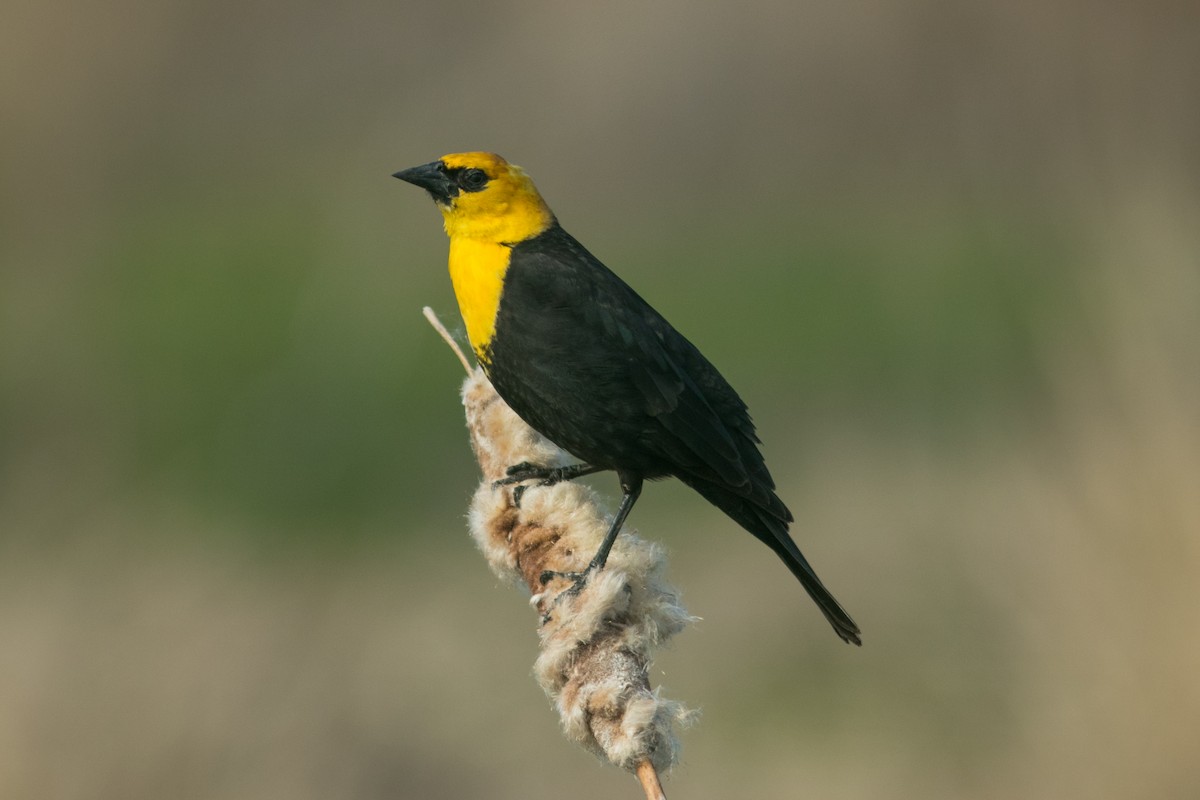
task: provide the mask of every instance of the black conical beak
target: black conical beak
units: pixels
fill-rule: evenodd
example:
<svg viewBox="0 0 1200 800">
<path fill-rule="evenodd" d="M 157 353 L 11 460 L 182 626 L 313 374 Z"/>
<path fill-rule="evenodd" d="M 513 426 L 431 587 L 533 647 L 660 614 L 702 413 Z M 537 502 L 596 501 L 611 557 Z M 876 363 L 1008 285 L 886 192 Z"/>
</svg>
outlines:
<svg viewBox="0 0 1200 800">
<path fill-rule="evenodd" d="M 448 205 L 453 196 L 457 194 L 458 186 L 450 179 L 445 165 L 441 160 L 399 171 L 393 174 L 394 177 L 413 184 L 426 190 L 438 204 Z"/>
</svg>

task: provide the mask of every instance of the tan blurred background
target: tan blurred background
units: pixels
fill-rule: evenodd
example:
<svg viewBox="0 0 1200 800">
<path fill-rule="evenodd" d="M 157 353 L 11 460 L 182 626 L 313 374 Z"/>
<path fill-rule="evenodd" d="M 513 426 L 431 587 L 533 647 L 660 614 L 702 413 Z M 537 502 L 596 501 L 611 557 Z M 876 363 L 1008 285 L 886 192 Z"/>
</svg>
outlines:
<svg viewBox="0 0 1200 800">
<path fill-rule="evenodd" d="M 751 405 L 804 549 L 865 630 L 862 650 L 842 646 L 774 556 L 682 487 L 654 485 L 632 522 L 672 551 L 671 577 L 702 622 L 678 638 L 651 678 L 704 713 L 667 788 L 671 798 L 1196 798 L 1200 792 L 1200 16 L 1195 3 L 1096 4 L 1083 2 L 610 3 L 591 11 L 561 3 L 77 2 L 6 5 L 0 60 L 0 798 L 636 798 L 634 781 L 565 743 L 532 675 L 536 621 L 519 593 L 494 581 L 467 537 L 463 515 L 476 479 L 457 400 L 461 369 L 419 315 L 426 303 L 457 325 L 438 216 L 428 200 L 389 173 L 461 149 L 493 149 L 528 168 L 565 224 L 710 354 Z"/>
</svg>

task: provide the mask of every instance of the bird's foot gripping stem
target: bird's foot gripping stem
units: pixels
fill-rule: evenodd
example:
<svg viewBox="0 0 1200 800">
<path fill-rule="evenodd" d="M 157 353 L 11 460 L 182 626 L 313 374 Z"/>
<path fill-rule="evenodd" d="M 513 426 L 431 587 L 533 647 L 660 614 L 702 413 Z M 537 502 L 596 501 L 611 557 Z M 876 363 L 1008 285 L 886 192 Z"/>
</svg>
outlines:
<svg viewBox="0 0 1200 800">
<path fill-rule="evenodd" d="M 534 464 L 530 462 L 522 462 L 507 468 L 506 477 L 493 482 L 493 486 L 509 485 L 529 480 L 538 480 L 538 486 L 549 486 L 563 481 L 567 481 L 600 471 L 604 468 L 586 464 L 576 464 L 559 467 L 550 467 Z"/>
<path fill-rule="evenodd" d="M 573 571 L 566 571 L 546 570 L 540 573 L 538 580 L 542 587 L 559 578 L 570 580 L 571 584 L 556 595 L 542 616 L 541 621 L 543 625 L 549 622 L 553 616 L 553 609 L 565 600 L 573 599 L 579 595 L 586 586 L 589 579 L 598 569 L 593 565 L 589 565 L 585 570 L 577 572 Z"/>
<path fill-rule="evenodd" d="M 493 482 L 493 487 L 497 488 L 503 486 L 522 483 L 531 480 L 537 480 L 536 486 L 552 486 L 560 482 L 567 481 L 605 469 L 587 464 L 576 464 L 559 467 L 548 467 L 527 462 L 522 462 L 507 468 L 506 477 Z M 513 494 L 514 504 L 519 508 L 522 495 L 529 486 L 515 486 Z"/>
<path fill-rule="evenodd" d="M 559 597 L 565 597 L 576 596 L 583 590 L 592 574 L 596 571 L 596 567 L 590 565 L 584 571 L 576 572 L 545 570 L 540 574 L 539 581 L 543 587 L 556 578 L 569 579 L 572 585 L 560 593 Z"/>
</svg>

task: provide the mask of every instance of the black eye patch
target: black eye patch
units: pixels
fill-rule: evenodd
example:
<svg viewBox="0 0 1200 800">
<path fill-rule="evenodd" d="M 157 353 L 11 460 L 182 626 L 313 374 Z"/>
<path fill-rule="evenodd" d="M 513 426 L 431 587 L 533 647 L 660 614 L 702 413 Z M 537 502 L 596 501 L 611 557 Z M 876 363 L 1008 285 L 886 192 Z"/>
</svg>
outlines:
<svg viewBox="0 0 1200 800">
<path fill-rule="evenodd" d="M 466 192 L 478 192 L 485 188 L 489 179 L 487 174 L 482 169 L 461 167 L 446 169 L 447 176 L 460 188 Z"/>
</svg>

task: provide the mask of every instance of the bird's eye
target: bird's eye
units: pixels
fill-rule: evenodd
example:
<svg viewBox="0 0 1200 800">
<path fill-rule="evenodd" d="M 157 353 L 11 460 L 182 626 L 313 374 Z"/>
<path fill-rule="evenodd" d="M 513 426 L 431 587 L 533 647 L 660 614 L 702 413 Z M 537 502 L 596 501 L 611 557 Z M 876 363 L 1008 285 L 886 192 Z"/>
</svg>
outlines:
<svg viewBox="0 0 1200 800">
<path fill-rule="evenodd" d="M 488 176 L 482 169 L 474 168 L 464 170 L 460 175 L 458 182 L 462 189 L 468 192 L 473 192 L 482 190 L 488 181 Z"/>
</svg>

